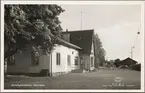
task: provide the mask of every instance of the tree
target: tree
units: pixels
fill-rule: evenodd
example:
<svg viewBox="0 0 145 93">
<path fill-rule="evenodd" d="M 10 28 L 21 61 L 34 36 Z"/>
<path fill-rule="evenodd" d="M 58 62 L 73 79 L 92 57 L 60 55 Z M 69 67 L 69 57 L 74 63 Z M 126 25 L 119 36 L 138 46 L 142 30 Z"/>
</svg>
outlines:
<svg viewBox="0 0 145 93">
<path fill-rule="evenodd" d="M 114 65 L 117 67 L 121 66 L 120 65 L 120 61 L 121 63 L 120 59 L 115 59 L 114 61 Z"/>
<path fill-rule="evenodd" d="M 60 25 L 61 21 L 60 23 L 58 16 L 64 11 L 60 6 L 56 5 L 5 5 L 4 8 L 5 9 L 4 14 L 4 22 L 5 20 L 4 27 L 4 38 L 5 42 L 4 43 L 5 47 L 4 54 L 5 59 L 11 56 L 17 52 L 27 48 L 28 45 L 34 46 L 44 51 L 50 51 L 52 50 L 55 43 L 58 42 L 57 36 L 58 37 L 60 37 L 61 31 L 62 29 Z"/>
<path fill-rule="evenodd" d="M 98 35 L 99 34 L 94 35 L 94 49 L 95 53 L 94 51 L 95 59 L 95 65 L 98 69 L 99 65 L 103 66 L 103 64 L 105 61 L 105 56 L 106 54 L 104 49 L 102 45 L 102 43 Z"/>
</svg>

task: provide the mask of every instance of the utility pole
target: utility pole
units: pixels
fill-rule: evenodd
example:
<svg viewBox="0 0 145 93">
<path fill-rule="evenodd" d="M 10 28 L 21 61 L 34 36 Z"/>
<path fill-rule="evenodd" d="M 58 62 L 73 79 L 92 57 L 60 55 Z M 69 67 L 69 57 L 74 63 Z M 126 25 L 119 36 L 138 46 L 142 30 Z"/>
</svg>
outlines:
<svg viewBox="0 0 145 93">
<path fill-rule="evenodd" d="M 131 60 L 133 59 L 133 48 L 136 48 L 132 46 L 131 47 Z M 133 63 L 132 60 L 131 62 L 131 68 L 133 64 Z"/>
<path fill-rule="evenodd" d="M 133 48 L 135 47 L 131 46 L 131 59 L 133 59 Z"/>
<path fill-rule="evenodd" d="M 131 46 L 131 53 L 130 51 L 131 55 L 131 59 L 133 60 L 133 49 L 135 48 L 135 44 L 134 46 Z M 139 33 L 140 35 L 140 30 L 141 26 L 140 26 L 137 32 L 137 36 L 135 41 L 134 44 L 136 43 Z M 131 68 L 133 66 L 133 62 L 131 60 Z"/>
<path fill-rule="evenodd" d="M 82 11 L 81 13 L 81 31 L 82 29 Z"/>
</svg>

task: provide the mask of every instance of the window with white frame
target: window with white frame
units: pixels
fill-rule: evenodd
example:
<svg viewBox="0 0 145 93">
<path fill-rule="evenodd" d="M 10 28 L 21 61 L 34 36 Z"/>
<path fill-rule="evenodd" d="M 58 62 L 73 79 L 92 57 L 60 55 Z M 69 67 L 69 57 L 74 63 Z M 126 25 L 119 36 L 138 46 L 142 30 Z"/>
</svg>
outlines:
<svg viewBox="0 0 145 93">
<path fill-rule="evenodd" d="M 36 51 L 32 51 L 31 53 L 32 65 L 39 65 L 39 52 Z"/>
<path fill-rule="evenodd" d="M 8 58 L 7 59 L 7 64 L 10 65 L 15 65 L 15 56 L 13 55 Z"/>
<path fill-rule="evenodd" d="M 71 65 L 71 56 L 69 55 L 67 55 L 67 59 L 68 65 Z"/>
<path fill-rule="evenodd" d="M 94 65 L 94 57 L 91 57 L 91 67 L 95 66 Z"/>
<path fill-rule="evenodd" d="M 60 59 L 61 61 L 60 57 L 60 53 L 56 53 L 56 65 L 60 65 Z"/>
<path fill-rule="evenodd" d="M 79 62 L 78 57 L 75 57 L 75 65 L 79 65 Z"/>
</svg>

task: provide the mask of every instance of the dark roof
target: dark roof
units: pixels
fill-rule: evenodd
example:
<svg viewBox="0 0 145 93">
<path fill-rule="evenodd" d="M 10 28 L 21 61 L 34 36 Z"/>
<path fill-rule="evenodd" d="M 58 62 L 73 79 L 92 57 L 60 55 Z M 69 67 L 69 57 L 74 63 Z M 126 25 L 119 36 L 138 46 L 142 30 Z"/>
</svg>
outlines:
<svg viewBox="0 0 145 93">
<path fill-rule="evenodd" d="M 67 42 L 64 40 L 60 38 L 58 38 L 59 41 L 61 45 L 62 45 L 76 49 L 80 49 L 78 50 L 83 49 L 78 46 L 71 43 Z"/>
<path fill-rule="evenodd" d="M 128 58 L 125 59 L 121 61 L 123 64 L 132 64 L 130 63 L 135 64 L 138 62 L 134 60 L 128 57 Z"/>
<path fill-rule="evenodd" d="M 124 60 L 125 61 L 129 60 L 130 62 L 130 60 L 136 62 L 136 63 L 138 62 L 134 60 L 129 57 Z"/>
<path fill-rule="evenodd" d="M 82 48 L 82 53 L 86 54 L 90 54 L 91 52 L 92 43 L 94 31 L 93 29 L 91 30 L 83 30 L 71 31 L 63 32 L 63 34 L 69 34 L 70 36 L 70 43 L 71 43 L 78 46 Z"/>
</svg>

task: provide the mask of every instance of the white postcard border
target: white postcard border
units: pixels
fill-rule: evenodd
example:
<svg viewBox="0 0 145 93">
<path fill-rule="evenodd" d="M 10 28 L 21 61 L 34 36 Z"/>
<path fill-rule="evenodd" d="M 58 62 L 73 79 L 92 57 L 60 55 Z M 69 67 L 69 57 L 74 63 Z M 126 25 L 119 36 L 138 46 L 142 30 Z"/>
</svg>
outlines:
<svg viewBox="0 0 145 93">
<path fill-rule="evenodd" d="M 145 23 L 144 25 L 145 19 L 144 20 L 145 10 L 145 5 L 144 1 L 1 1 L 1 91 L 4 92 L 144 92 L 144 69 L 145 71 L 144 66 L 144 29 L 145 31 L 144 27 Z M 7 89 L 9 90 L 4 89 L 4 65 L 3 67 L 4 61 L 4 4 L 56 4 L 61 5 L 59 4 L 73 5 L 77 5 L 75 4 L 80 5 L 141 5 L 141 40 L 142 38 L 141 43 L 141 56 L 142 54 L 141 58 L 143 63 L 141 65 L 141 90 L 102 90 L 104 89 L 100 90 L 96 89 L 97 90 L 92 89 L 94 90 L 88 89 L 84 90 L 80 89 L 75 90 L 69 89 L 70 90 L 66 89 L 61 90 L 57 89 L 56 90 L 54 89 L 49 90 L 39 89 L 41 90 L 31 89 L 33 90 L 25 89 L 25 90 L 23 89 L 19 90 L 21 89 L 15 90 L 17 89 Z"/>
</svg>

